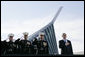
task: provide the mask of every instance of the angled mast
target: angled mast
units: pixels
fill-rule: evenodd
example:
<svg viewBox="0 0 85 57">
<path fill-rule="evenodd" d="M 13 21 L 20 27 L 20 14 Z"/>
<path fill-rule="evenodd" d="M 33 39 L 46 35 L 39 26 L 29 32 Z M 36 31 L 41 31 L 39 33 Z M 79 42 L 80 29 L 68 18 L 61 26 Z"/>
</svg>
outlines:
<svg viewBox="0 0 85 57">
<path fill-rule="evenodd" d="M 52 23 L 54 23 L 59 15 L 63 7 L 64 6 L 61 6 L 55 15 L 51 22 Z"/>
</svg>

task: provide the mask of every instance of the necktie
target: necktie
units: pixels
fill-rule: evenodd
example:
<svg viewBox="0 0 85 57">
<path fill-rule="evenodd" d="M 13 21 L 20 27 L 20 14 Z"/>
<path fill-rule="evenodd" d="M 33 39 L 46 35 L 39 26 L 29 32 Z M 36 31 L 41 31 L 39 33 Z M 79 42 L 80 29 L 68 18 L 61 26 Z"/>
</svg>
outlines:
<svg viewBox="0 0 85 57">
<path fill-rule="evenodd" d="M 66 43 L 66 40 L 63 41 Z"/>
</svg>

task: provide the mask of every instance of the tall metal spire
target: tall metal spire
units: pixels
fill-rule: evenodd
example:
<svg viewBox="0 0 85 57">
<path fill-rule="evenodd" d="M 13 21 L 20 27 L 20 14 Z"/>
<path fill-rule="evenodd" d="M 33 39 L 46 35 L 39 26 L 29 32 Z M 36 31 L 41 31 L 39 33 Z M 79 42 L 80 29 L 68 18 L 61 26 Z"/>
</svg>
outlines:
<svg viewBox="0 0 85 57">
<path fill-rule="evenodd" d="M 61 11 L 63 7 L 64 6 L 61 6 L 55 15 L 51 22 L 52 23 L 54 23 L 56 20 Z"/>
</svg>

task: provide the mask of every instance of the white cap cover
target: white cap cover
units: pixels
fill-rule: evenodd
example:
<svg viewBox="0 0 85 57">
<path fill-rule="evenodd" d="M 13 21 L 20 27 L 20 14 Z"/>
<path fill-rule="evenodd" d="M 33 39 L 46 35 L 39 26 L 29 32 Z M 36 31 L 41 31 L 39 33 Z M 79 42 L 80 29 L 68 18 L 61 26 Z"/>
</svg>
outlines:
<svg viewBox="0 0 85 57">
<path fill-rule="evenodd" d="M 28 33 L 26 32 L 24 32 L 23 35 L 28 35 Z"/>
<path fill-rule="evenodd" d="M 12 33 L 11 32 L 8 36 L 8 37 L 13 36 L 15 35 Z"/>
<path fill-rule="evenodd" d="M 42 31 L 39 35 L 45 35 Z"/>
</svg>

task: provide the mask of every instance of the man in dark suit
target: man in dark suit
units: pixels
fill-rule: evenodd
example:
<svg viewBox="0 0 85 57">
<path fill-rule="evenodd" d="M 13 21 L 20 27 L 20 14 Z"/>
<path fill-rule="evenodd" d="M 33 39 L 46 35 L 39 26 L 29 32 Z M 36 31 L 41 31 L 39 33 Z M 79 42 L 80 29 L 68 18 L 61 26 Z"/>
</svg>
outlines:
<svg viewBox="0 0 85 57">
<path fill-rule="evenodd" d="M 72 55 L 73 53 L 71 42 L 71 41 L 66 39 L 67 36 L 66 33 L 63 33 L 62 38 L 63 36 L 63 39 L 59 41 L 59 47 L 61 50 L 61 54 L 64 55 Z"/>
</svg>

